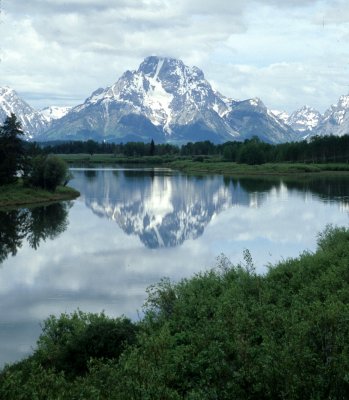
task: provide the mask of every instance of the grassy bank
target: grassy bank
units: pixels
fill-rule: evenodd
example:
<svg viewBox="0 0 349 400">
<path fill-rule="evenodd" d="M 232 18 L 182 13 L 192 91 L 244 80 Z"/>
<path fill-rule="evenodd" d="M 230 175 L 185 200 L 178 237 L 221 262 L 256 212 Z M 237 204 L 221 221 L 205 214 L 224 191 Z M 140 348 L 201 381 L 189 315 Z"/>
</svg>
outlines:
<svg viewBox="0 0 349 400">
<path fill-rule="evenodd" d="M 160 165 L 192 174 L 220 174 L 233 176 L 244 175 L 252 176 L 255 175 L 299 175 L 325 173 L 349 173 L 349 164 L 345 163 L 314 164 L 298 163 L 269 163 L 257 165 L 251 165 L 222 161 L 220 156 L 199 156 L 187 157 L 171 155 L 161 156 L 128 157 L 124 156 L 118 156 L 111 154 L 96 154 L 92 155 L 86 154 L 63 154 L 58 156 L 70 164 L 85 166 L 109 164 L 107 165 L 118 164 L 122 165 L 139 164 L 153 166 Z"/>
<path fill-rule="evenodd" d="M 349 394 L 349 305 L 349 230 L 329 228 L 319 236 L 317 249 L 315 253 L 304 252 L 298 258 L 285 260 L 269 268 L 269 272 L 263 276 L 256 274 L 249 252 L 244 253 L 244 264 L 233 266 L 222 256 L 214 269 L 176 283 L 165 280 L 149 288 L 142 320 L 136 323 L 123 319 L 112 319 L 102 315 L 86 314 L 79 312 L 49 318 L 43 325 L 43 331 L 33 355 L 18 363 L 7 367 L 0 373 L 0 399 L 92 399 L 124 400 L 129 399 L 208 400 L 212 399 L 229 400 L 292 400 L 347 399 Z"/>
<path fill-rule="evenodd" d="M 28 187 L 24 187 L 20 180 L 17 183 L 0 186 L 0 208 L 7 208 L 26 205 L 30 205 L 57 201 L 74 199 L 80 195 L 80 193 L 74 189 L 69 187 L 60 186 L 53 192 L 48 191 L 41 189 Z"/>
<path fill-rule="evenodd" d="M 176 157 L 168 156 L 152 156 L 134 157 L 120 156 L 112 154 L 92 154 L 94 155 L 86 154 L 59 154 L 59 157 L 69 164 L 76 164 L 86 166 L 96 164 L 138 164 L 157 165 L 161 164 L 168 163 L 176 159 Z"/>
<path fill-rule="evenodd" d="M 177 160 L 168 164 L 169 167 L 188 173 L 195 174 L 205 174 L 210 173 L 234 176 L 245 175 L 251 176 L 256 175 L 299 175 L 325 173 L 349 173 L 349 164 L 307 164 L 299 163 L 295 164 L 289 163 L 270 163 L 255 165 L 240 164 L 233 162 L 225 162 L 206 159 L 202 161 L 186 160 Z"/>
</svg>

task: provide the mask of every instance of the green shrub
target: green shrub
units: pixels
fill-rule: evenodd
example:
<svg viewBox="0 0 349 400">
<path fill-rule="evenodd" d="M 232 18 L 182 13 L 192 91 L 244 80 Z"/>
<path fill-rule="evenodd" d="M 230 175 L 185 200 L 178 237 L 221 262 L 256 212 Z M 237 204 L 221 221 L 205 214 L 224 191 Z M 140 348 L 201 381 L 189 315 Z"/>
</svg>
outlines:
<svg viewBox="0 0 349 400">
<path fill-rule="evenodd" d="M 58 318 L 52 316 L 44 322 L 43 331 L 37 343 L 38 347 L 35 358 L 43 366 L 54 369 L 58 371 L 64 371 L 67 376 L 74 377 L 85 374 L 88 368 L 88 363 L 91 358 L 96 359 L 100 358 L 109 359 L 114 359 L 119 357 L 127 344 L 135 343 L 136 326 L 127 318 L 119 318 L 113 319 L 108 317 L 103 313 L 99 314 L 85 313 L 78 311 L 69 315 L 64 313 Z"/>
<path fill-rule="evenodd" d="M 55 191 L 56 187 L 60 185 L 66 185 L 71 177 L 67 164 L 60 158 L 56 156 L 51 155 L 49 156 L 38 156 L 33 159 L 30 164 L 29 169 L 26 173 L 25 182 L 30 185 L 52 191 Z"/>
</svg>

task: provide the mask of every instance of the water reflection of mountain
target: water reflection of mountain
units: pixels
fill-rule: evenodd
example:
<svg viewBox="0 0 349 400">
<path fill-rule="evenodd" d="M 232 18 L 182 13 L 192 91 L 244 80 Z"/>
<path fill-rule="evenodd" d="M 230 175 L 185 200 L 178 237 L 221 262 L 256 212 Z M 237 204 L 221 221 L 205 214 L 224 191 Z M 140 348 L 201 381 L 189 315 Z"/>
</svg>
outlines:
<svg viewBox="0 0 349 400">
<path fill-rule="evenodd" d="M 48 238 L 53 239 L 66 230 L 68 224 L 67 219 L 70 203 L 67 202 L 63 203 L 57 203 L 29 209 L 23 208 L 7 211 L 0 211 L 0 264 L 10 255 L 15 255 L 26 239 L 30 246 L 36 250 L 39 246 L 40 242 L 44 241 Z"/>
<path fill-rule="evenodd" d="M 203 234 L 205 228 L 214 216 L 235 205 L 241 205 L 249 207 L 259 207 L 267 193 L 286 191 L 290 192 L 294 190 L 304 193 L 304 197 L 310 194 L 324 201 L 328 200 L 342 202 L 349 193 L 349 179 L 344 177 L 334 181 L 328 178 L 314 178 L 301 180 L 273 178 L 225 178 L 221 176 L 191 177 L 164 171 L 126 170 L 113 171 L 103 170 L 94 171 L 74 171 L 75 177 L 74 186 L 81 192 L 86 204 L 96 215 L 114 220 L 128 235 L 137 235 L 148 248 L 173 247 L 181 244 L 188 239 L 194 239 Z"/>
<path fill-rule="evenodd" d="M 252 205 L 256 206 L 262 200 L 263 192 L 253 197 L 240 185 L 239 181 L 225 180 L 218 176 L 201 178 L 154 171 L 106 171 L 100 170 L 93 174 L 88 174 L 74 171 L 75 179 L 74 186 L 81 192 L 87 206 L 92 209 L 95 214 L 114 220 L 129 235 L 137 235 L 148 248 L 171 247 L 179 245 L 188 239 L 194 239 L 202 235 L 206 226 L 215 215 L 231 207 L 235 204 Z"/>
</svg>

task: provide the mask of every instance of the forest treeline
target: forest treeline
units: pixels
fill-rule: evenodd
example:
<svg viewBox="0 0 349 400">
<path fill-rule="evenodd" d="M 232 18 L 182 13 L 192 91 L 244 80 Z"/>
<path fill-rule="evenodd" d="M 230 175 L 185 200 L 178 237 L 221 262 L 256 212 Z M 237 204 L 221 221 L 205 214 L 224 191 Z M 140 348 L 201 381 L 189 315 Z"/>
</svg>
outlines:
<svg viewBox="0 0 349 400">
<path fill-rule="evenodd" d="M 176 283 L 166 279 L 149 288 L 142 319 L 134 323 L 125 317 L 111 318 L 103 314 L 86 314 L 80 311 L 58 317 L 52 316 L 44 322 L 42 332 L 33 355 L 0 371 L 0 399 L 47 400 L 59 399 L 142 400 L 209 400 L 214 399 L 225 400 L 317 400 L 322 399 L 343 400 L 349 398 L 349 268 L 349 229 L 328 227 L 318 238 L 318 247 L 315 253 L 304 252 L 298 258 L 285 260 L 269 268 L 265 275 L 257 275 L 250 253 L 245 249 L 242 265 L 233 266 L 224 256 L 220 257 L 215 268 Z"/>
<path fill-rule="evenodd" d="M 153 140 L 149 143 L 138 142 L 120 143 L 99 143 L 92 140 L 85 141 L 53 142 L 28 144 L 33 153 L 43 152 L 47 154 L 76 154 L 80 153 L 95 154 L 113 154 L 117 156 L 135 157 L 154 156 L 193 156 L 199 161 L 203 161 L 203 156 L 219 156 L 222 160 L 248 164 L 258 164 L 279 162 L 314 163 L 349 162 L 349 135 L 339 136 L 314 136 L 308 141 L 304 141 L 276 144 L 269 144 L 261 141 L 256 137 L 241 142 L 235 141 L 218 144 L 214 144 L 210 141 L 196 142 L 190 142 L 180 147 L 172 144 L 155 144 Z"/>
</svg>

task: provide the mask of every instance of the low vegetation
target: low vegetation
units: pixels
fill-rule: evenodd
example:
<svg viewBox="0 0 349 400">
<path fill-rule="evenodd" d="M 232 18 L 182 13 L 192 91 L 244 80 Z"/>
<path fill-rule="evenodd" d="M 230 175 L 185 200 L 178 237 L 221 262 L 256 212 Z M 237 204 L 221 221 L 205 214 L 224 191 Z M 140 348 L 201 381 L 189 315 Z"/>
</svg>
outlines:
<svg viewBox="0 0 349 400">
<path fill-rule="evenodd" d="M 210 173 L 234 176 L 249 175 L 249 176 L 256 175 L 295 175 L 316 174 L 320 173 L 324 174 L 345 173 L 349 173 L 349 164 L 340 163 L 336 164 L 315 164 L 293 163 L 268 163 L 257 165 L 240 164 L 235 162 L 225 162 L 209 159 L 205 159 L 201 161 L 195 160 L 175 160 L 168 164 L 171 168 L 180 170 L 187 173 L 196 174 L 205 174 Z"/>
<path fill-rule="evenodd" d="M 343 400 L 349 397 L 349 229 L 328 227 L 318 238 L 318 247 L 315 253 L 305 252 L 297 258 L 285 260 L 269 268 L 265 275 L 257 275 L 249 251 L 244 251 L 244 262 L 234 267 L 224 256 L 220 257 L 215 268 L 176 283 L 166 279 L 149 288 L 143 319 L 135 324 L 125 318 L 113 319 L 101 314 L 85 314 L 79 311 L 70 315 L 64 314 L 58 318 L 50 317 L 45 323 L 34 353 L 26 359 L 4 368 L 0 374 L 0 398 L 9 399 L 152 399 L 201 399 L 241 399 L 260 400 L 266 399 L 313 400 L 324 399 Z"/>
<path fill-rule="evenodd" d="M 8 208 L 25 205 L 31 205 L 56 201 L 73 199 L 79 196 L 81 194 L 74 189 L 64 186 L 58 186 L 54 192 L 34 187 L 29 187 L 23 184 L 23 180 L 18 180 L 17 182 L 5 185 L 0 185 L 0 208 Z"/>
</svg>

